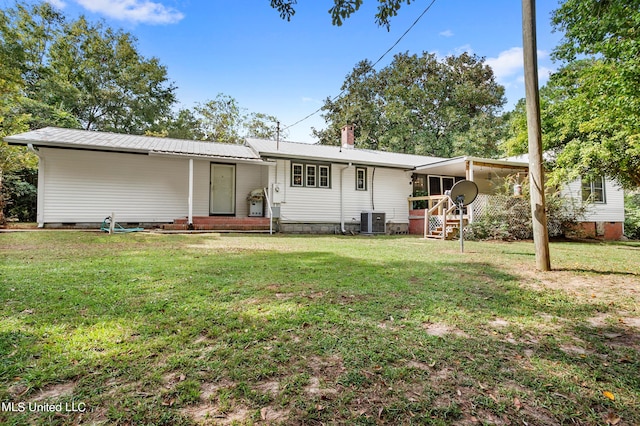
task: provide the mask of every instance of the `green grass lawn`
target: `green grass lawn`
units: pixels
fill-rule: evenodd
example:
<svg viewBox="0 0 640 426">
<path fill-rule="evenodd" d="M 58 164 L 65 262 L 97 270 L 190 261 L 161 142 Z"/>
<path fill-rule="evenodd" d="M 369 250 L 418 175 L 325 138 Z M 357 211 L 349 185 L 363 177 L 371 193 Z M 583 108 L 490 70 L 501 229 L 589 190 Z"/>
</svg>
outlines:
<svg viewBox="0 0 640 426">
<path fill-rule="evenodd" d="M 426 241 L 409 237 L 348 237 L 205 235 L 100 234 L 52 231 L 0 234 L 0 424 L 359 424 L 640 425 L 640 243 L 552 243 L 553 272 L 536 273 L 532 243 L 465 243 L 465 253 L 460 255 L 457 242 Z"/>
</svg>

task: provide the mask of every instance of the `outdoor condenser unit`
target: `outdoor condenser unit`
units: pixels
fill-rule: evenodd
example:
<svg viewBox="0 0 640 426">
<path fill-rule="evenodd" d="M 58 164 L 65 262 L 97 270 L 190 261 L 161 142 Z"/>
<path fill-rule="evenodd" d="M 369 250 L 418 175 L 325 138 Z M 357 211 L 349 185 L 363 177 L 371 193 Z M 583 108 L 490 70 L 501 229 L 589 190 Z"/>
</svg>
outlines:
<svg viewBox="0 0 640 426">
<path fill-rule="evenodd" d="M 363 234 L 386 234 L 386 226 L 385 213 L 368 211 L 361 212 L 361 219 L 360 232 Z"/>
</svg>

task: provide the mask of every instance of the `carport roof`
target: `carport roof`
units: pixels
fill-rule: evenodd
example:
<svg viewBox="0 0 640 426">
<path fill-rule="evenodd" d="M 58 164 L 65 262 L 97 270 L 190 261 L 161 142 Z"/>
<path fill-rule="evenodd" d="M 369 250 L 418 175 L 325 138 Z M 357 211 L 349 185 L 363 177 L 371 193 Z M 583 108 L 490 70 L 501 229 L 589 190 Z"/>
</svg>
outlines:
<svg viewBox="0 0 640 426">
<path fill-rule="evenodd" d="M 466 168 L 468 163 L 475 168 L 479 167 L 502 170 L 527 171 L 529 166 L 527 162 L 498 159 L 491 159 L 469 156 L 462 156 L 449 159 L 443 159 L 443 160 L 417 166 L 415 170 L 416 173 L 452 176 L 464 176 L 466 172 Z"/>
</svg>

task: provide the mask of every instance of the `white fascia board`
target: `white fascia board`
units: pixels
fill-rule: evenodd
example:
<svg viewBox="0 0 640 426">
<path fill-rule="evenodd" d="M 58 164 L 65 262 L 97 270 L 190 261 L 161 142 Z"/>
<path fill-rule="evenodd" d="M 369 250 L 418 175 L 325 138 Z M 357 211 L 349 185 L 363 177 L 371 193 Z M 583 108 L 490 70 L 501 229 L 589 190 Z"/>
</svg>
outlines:
<svg viewBox="0 0 640 426">
<path fill-rule="evenodd" d="M 35 147 L 69 149 L 95 151 L 118 152 L 123 153 L 144 154 L 148 155 L 149 151 L 145 149 L 139 149 L 120 147 L 113 147 L 101 145 L 97 145 L 75 144 L 55 142 L 26 139 L 14 139 L 11 137 L 7 137 L 3 139 L 10 145 L 27 145 L 31 144 Z"/>
<path fill-rule="evenodd" d="M 400 164 L 386 163 L 363 161 L 352 159 L 351 160 L 345 159 L 339 159 L 323 157 L 288 155 L 274 155 L 263 153 L 260 154 L 267 160 L 273 159 L 276 160 L 286 160 L 308 162 L 319 162 L 339 164 L 347 164 L 375 167 L 379 167 L 409 170 L 413 170 L 415 166 L 404 164 Z"/>
<path fill-rule="evenodd" d="M 169 157 L 185 159 L 204 160 L 227 163 L 236 163 L 251 164 L 265 166 L 276 166 L 275 162 L 262 159 L 256 159 L 242 158 L 218 156 L 206 155 L 171 153 L 164 152 L 148 151 L 149 156 L 165 157 Z"/>
</svg>

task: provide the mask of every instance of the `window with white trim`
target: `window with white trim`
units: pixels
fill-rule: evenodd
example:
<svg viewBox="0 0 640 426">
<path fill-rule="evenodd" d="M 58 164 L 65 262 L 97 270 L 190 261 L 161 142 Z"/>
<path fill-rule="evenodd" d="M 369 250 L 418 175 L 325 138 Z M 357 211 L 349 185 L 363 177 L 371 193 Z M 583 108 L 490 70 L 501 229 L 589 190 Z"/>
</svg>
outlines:
<svg viewBox="0 0 640 426">
<path fill-rule="evenodd" d="M 587 202 L 603 204 L 606 203 L 605 190 L 605 183 L 604 176 L 600 176 L 593 178 L 582 178 L 582 200 Z"/>
<path fill-rule="evenodd" d="M 364 167 L 356 167 L 356 190 L 361 191 L 366 191 L 367 189 L 367 169 Z"/>
<path fill-rule="evenodd" d="M 294 163 L 293 165 L 292 163 L 292 186 L 295 186 L 300 187 L 304 186 L 304 182 L 303 165 Z"/>
<path fill-rule="evenodd" d="M 317 166 L 315 165 L 306 165 L 306 185 L 304 186 L 311 187 L 316 187 L 317 185 L 317 174 L 316 176 Z"/>
<path fill-rule="evenodd" d="M 291 186 L 296 187 L 327 188 L 331 188 L 331 166 L 328 164 L 304 163 L 291 163 Z"/>
<path fill-rule="evenodd" d="M 330 186 L 330 167 L 325 165 L 320 165 L 318 166 L 319 174 L 319 179 L 318 186 L 321 188 L 329 188 Z"/>
</svg>

